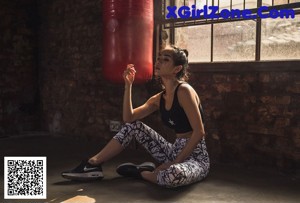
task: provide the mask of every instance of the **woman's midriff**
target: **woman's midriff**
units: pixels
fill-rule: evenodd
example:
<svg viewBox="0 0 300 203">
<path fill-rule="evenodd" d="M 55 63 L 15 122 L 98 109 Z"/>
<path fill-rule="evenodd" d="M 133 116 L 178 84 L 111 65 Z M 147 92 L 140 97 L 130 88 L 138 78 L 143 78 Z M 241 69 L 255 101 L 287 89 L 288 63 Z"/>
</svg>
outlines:
<svg viewBox="0 0 300 203">
<path fill-rule="evenodd" d="M 192 131 L 185 133 L 177 133 L 176 136 L 178 138 L 190 138 L 192 135 Z"/>
</svg>

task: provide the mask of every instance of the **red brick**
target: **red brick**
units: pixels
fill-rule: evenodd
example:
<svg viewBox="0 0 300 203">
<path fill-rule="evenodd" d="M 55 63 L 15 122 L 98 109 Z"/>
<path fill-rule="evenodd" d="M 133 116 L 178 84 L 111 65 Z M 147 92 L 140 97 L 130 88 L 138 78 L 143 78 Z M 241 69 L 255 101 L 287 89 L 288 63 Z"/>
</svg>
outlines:
<svg viewBox="0 0 300 203">
<path fill-rule="evenodd" d="M 300 92 L 300 84 L 295 84 L 290 86 L 289 86 L 286 88 L 287 92 L 291 93 L 295 93 L 299 94 Z"/>
<path fill-rule="evenodd" d="M 217 90 L 218 93 L 223 93 L 230 92 L 231 90 L 231 85 L 226 83 L 222 83 L 220 84 L 216 84 L 212 86 Z"/>
<path fill-rule="evenodd" d="M 275 122 L 275 126 L 273 127 L 278 128 L 286 127 L 290 125 L 290 119 L 286 118 L 277 118 Z"/>
<path fill-rule="evenodd" d="M 281 136 L 285 133 L 283 132 L 285 131 L 276 129 L 268 128 L 256 125 L 249 125 L 248 128 L 248 132 L 251 133 L 266 135 L 274 135 Z"/>
<path fill-rule="evenodd" d="M 286 105 L 290 104 L 291 100 L 291 97 L 289 96 L 277 96 L 276 99 L 276 104 Z"/>
<path fill-rule="evenodd" d="M 264 104 L 275 104 L 276 102 L 276 97 L 274 96 L 261 96 L 260 99 Z"/>
<path fill-rule="evenodd" d="M 276 72 L 274 75 L 274 80 L 277 82 L 285 82 L 290 80 L 290 74 L 288 73 L 280 73 Z"/>
<path fill-rule="evenodd" d="M 226 75 L 218 74 L 214 74 L 213 77 L 214 82 L 217 83 L 223 83 L 228 81 L 228 80 Z"/>
<path fill-rule="evenodd" d="M 292 138 L 294 143 L 296 147 L 300 148 L 300 128 L 293 128 L 292 131 Z"/>
<path fill-rule="evenodd" d="M 270 74 L 268 73 L 260 73 L 259 76 L 259 81 L 265 83 L 266 83 L 270 82 Z"/>
</svg>

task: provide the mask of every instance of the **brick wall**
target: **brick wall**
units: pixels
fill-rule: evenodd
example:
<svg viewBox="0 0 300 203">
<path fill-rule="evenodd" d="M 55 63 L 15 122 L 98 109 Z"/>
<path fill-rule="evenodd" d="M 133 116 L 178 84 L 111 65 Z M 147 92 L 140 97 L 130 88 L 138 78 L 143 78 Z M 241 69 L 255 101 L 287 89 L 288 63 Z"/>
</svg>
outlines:
<svg viewBox="0 0 300 203">
<path fill-rule="evenodd" d="M 36 7 L 33 0 L 15 1 L 0 0 L 0 31 L 1 35 L 0 42 L 0 137 L 3 136 L 22 133 L 28 131 L 36 130 L 39 126 L 38 112 L 39 104 L 38 87 L 37 52 L 36 39 L 37 35 L 36 28 Z"/>
<path fill-rule="evenodd" d="M 191 81 L 201 96 L 207 118 L 206 128 L 208 135 L 208 145 L 214 160 L 229 162 L 243 163 L 247 165 L 274 165 L 283 170 L 292 170 L 299 166 L 300 156 L 300 108 L 299 104 L 300 94 L 300 71 L 295 67 L 299 67 L 299 62 L 269 62 L 264 63 L 249 63 L 237 63 L 229 65 L 223 64 L 209 64 L 193 67 L 194 73 Z"/>
<path fill-rule="evenodd" d="M 41 23 L 39 33 L 39 65 L 41 69 L 41 93 L 43 120 L 43 127 L 52 133 L 57 134 L 64 134 L 70 136 L 102 137 L 106 139 L 111 138 L 113 134 L 109 130 L 109 124 L 110 120 L 122 121 L 122 113 L 123 85 L 117 85 L 109 83 L 103 79 L 102 74 L 101 60 L 102 50 L 102 25 L 101 0 L 94 0 L 52 1 L 42 0 L 38 2 L 41 19 Z M 135 98 L 135 104 L 141 104 L 148 98 L 147 87 L 136 87 L 133 97 Z"/>
</svg>

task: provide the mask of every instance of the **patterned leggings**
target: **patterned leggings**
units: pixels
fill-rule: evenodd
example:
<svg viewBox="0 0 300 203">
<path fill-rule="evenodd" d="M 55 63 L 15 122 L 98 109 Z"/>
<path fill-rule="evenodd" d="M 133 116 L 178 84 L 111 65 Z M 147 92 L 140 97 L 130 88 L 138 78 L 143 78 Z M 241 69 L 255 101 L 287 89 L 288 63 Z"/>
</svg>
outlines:
<svg viewBox="0 0 300 203">
<path fill-rule="evenodd" d="M 113 138 L 119 141 L 124 148 L 127 147 L 133 138 L 134 137 L 159 163 L 163 163 L 173 161 L 184 147 L 189 140 L 186 138 L 177 138 L 173 144 L 169 143 L 165 139 L 152 129 L 150 127 L 139 121 L 134 122 L 125 124 L 123 127 Z M 181 163 L 173 164 L 167 169 L 159 172 L 157 178 L 157 184 L 167 187 L 176 187 L 190 184 L 195 182 L 200 181 L 206 177 L 209 171 L 210 164 L 209 161 L 209 157 L 206 148 L 205 140 L 202 139 L 188 158 Z"/>
</svg>

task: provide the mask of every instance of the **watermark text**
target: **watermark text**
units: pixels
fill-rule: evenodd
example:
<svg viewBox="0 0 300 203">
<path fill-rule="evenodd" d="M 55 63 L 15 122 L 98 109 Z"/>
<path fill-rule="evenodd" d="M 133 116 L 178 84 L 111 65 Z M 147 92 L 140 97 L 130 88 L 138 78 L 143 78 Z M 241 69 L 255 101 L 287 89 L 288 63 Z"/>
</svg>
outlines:
<svg viewBox="0 0 300 203">
<path fill-rule="evenodd" d="M 237 9 L 233 9 L 229 10 L 227 9 L 223 9 L 219 12 L 219 6 L 209 6 L 205 5 L 202 9 L 197 9 L 195 5 L 190 6 L 192 7 L 184 6 L 179 7 L 175 6 L 168 6 L 167 8 L 168 12 L 166 16 L 167 19 L 178 19 L 176 18 L 186 19 L 190 18 L 197 19 L 203 18 L 208 19 L 216 19 L 220 18 L 227 19 L 239 19 L 241 18 L 246 19 L 267 18 L 274 18 L 272 19 L 281 18 L 295 18 L 295 11 L 292 9 L 269 9 L 269 7 L 265 6 L 260 7 L 257 9 L 257 13 L 252 13 L 252 10 L 248 9 L 241 10 Z"/>
</svg>

